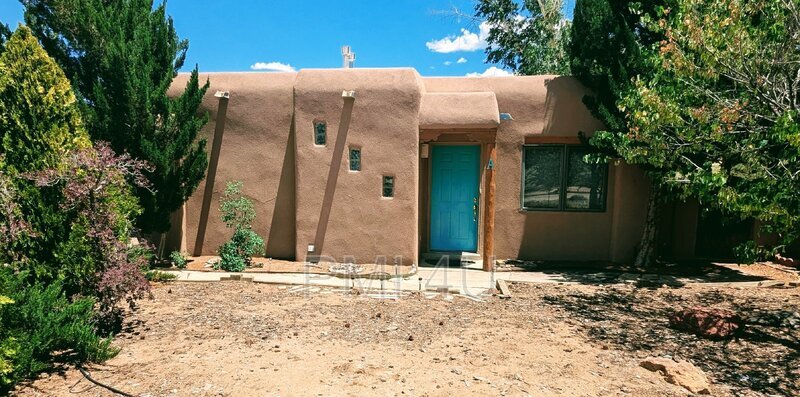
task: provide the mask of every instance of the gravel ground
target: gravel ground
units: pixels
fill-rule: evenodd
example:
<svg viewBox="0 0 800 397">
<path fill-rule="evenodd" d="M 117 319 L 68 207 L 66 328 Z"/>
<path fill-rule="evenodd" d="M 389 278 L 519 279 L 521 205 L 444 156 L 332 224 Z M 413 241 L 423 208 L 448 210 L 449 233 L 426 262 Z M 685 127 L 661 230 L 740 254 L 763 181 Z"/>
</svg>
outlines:
<svg viewBox="0 0 800 397">
<path fill-rule="evenodd" d="M 137 396 L 388 395 L 687 396 L 686 390 L 665 382 L 660 375 L 638 367 L 642 356 L 667 355 L 692 361 L 712 378 L 714 395 L 798 395 L 798 383 L 798 289 L 726 288 L 636 289 L 632 287 L 535 285 L 513 284 L 511 301 L 490 297 L 478 302 L 458 296 L 449 298 L 412 294 L 397 300 L 377 299 L 330 289 L 296 292 L 291 288 L 232 281 L 206 284 L 174 283 L 155 285 L 154 299 L 142 301 L 138 309 L 128 314 L 124 330 L 114 343 L 122 349 L 119 355 L 103 364 L 88 367 L 94 378 Z M 742 339 L 728 342 L 710 342 L 667 328 L 666 312 L 698 304 L 731 308 L 745 314 L 753 324 Z M 17 396 L 112 396 L 109 392 L 86 381 L 76 369 L 66 369 L 18 387 Z"/>
</svg>

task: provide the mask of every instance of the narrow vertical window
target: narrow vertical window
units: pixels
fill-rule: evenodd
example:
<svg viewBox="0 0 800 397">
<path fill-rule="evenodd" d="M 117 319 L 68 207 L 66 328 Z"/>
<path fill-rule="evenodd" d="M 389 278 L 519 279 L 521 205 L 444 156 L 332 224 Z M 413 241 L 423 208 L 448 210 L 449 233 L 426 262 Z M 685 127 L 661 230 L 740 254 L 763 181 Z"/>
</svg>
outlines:
<svg viewBox="0 0 800 397">
<path fill-rule="evenodd" d="M 349 171 L 361 171 L 361 148 L 355 148 L 351 147 L 349 153 Z"/>
<path fill-rule="evenodd" d="M 385 197 L 389 198 L 394 197 L 394 183 L 395 181 L 393 176 L 383 176 L 382 192 L 382 196 Z"/>
<path fill-rule="evenodd" d="M 323 146 L 326 145 L 326 124 L 323 122 L 316 122 L 314 125 L 314 141 L 315 145 Z"/>
</svg>

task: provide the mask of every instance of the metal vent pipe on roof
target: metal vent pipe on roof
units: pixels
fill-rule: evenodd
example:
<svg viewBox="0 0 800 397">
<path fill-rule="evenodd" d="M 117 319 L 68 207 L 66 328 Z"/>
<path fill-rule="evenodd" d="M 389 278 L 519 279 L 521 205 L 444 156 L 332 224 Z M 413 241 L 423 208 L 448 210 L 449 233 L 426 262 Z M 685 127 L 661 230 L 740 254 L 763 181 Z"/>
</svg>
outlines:
<svg viewBox="0 0 800 397">
<path fill-rule="evenodd" d="M 345 69 L 354 68 L 354 62 L 356 58 L 355 53 L 351 51 L 351 47 L 349 45 L 341 46 L 341 52 L 343 60 L 343 68 Z"/>
</svg>

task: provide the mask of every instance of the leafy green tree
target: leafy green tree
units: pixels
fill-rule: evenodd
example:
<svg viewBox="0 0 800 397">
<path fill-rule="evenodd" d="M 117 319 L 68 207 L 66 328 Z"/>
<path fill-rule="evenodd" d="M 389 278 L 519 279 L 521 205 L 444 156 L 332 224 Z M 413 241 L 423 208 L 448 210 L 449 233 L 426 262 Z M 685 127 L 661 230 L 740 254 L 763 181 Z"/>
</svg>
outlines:
<svg viewBox="0 0 800 397">
<path fill-rule="evenodd" d="M 144 210 L 137 222 L 142 231 L 163 233 L 170 228 L 169 216 L 180 207 L 194 191 L 204 176 L 207 165 L 206 141 L 196 139 L 208 116 L 199 114 L 199 107 L 209 83 L 200 86 L 196 66 L 182 94 L 174 98 L 167 97 L 167 92 L 179 69 L 183 66 L 189 41 L 179 39 L 171 18 L 167 16 L 165 1 L 154 7 L 154 0 L 21 0 L 25 8 L 25 19 L 48 52 L 62 67 L 72 82 L 80 98 L 85 121 L 93 139 L 108 141 L 115 152 L 125 152 L 150 164 L 152 168 L 147 177 L 154 191 L 140 187 L 135 191 Z"/>
<path fill-rule="evenodd" d="M 480 0 L 476 5 L 475 19 L 482 21 L 488 25 L 489 29 L 487 40 L 489 45 L 486 50 L 488 62 L 499 63 L 519 74 L 526 75 L 549 74 L 569 74 L 569 61 L 567 49 L 569 42 L 570 23 L 565 19 L 562 10 L 564 0 L 525 0 L 521 2 L 514 0 Z"/>
<path fill-rule="evenodd" d="M 767 230 L 777 233 L 785 244 L 800 234 L 800 91 L 800 6 L 795 0 L 679 0 L 676 7 L 662 12 L 657 19 L 645 20 L 649 27 L 664 34 L 665 40 L 659 43 L 651 62 L 658 67 L 653 77 L 637 79 L 635 89 L 621 101 L 620 108 L 625 114 L 630 133 L 609 136 L 609 142 L 626 161 L 662 170 L 654 182 L 683 196 L 699 198 L 704 205 L 713 206 L 732 216 L 758 218 Z"/>
<path fill-rule="evenodd" d="M 264 255 L 264 240 L 252 230 L 251 222 L 255 219 L 256 213 L 252 201 L 241 192 L 242 181 L 234 181 L 227 184 L 220 206 L 223 221 L 227 227 L 233 229 L 233 234 L 230 240 L 222 245 L 219 249 L 220 259 L 217 266 L 227 271 L 240 272 L 250 265 L 254 255 Z"/>
<path fill-rule="evenodd" d="M 633 78 L 648 78 L 656 73 L 656 65 L 650 60 L 653 45 L 663 39 L 662 33 L 652 30 L 642 22 L 642 18 L 647 18 L 663 10 L 673 2 L 672 0 L 647 0 L 636 4 L 623 0 L 578 0 L 575 7 L 569 49 L 571 72 L 593 93 L 584 97 L 584 103 L 596 118 L 604 123 L 605 129 L 596 133 L 588 141 L 598 150 L 589 157 L 594 161 L 607 161 L 625 157 L 625 148 L 613 145 L 621 138 L 630 135 L 625 114 L 618 106 L 619 102 L 635 89 Z M 657 254 L 658 228 L 661 206 L 668 192 L 656 183 L 649 197 L 646 223 L 635 262 L 637 266 L 650 266 Z M 645 167 L 653 179 L 660 179 L 659 173 L 665 170 L 654 166 Z"/>
</svg>

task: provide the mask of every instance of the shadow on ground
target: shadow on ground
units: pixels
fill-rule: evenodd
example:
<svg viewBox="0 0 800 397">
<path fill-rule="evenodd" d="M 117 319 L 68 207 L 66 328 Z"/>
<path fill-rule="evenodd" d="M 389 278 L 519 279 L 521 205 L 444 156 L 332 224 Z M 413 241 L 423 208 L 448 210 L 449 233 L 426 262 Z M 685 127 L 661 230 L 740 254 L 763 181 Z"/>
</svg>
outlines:
<svg viewBox="0 0 800 397">
<path fill-rule="evenodd" d="M 724 266 L 708 261 L 664 262 L 660 262 L 650 267 L 642 268 L 631 265 L 600 262 L 568 262 L 546 261 L 508 261 L 506 267 L 511 271 L 531 271 L 560 276 L 566 281 L 590 285 L 598 285 L 625 282 L 629 282 L 641 287 L 659 287 L 663 285 L 678 287 L 682 286 L 689 282 L 731 282 L 764 281 L 768 278 L 746 274 L 731 267 Z"/>
<path fill-rule="evenodd" d="M 594 291 L 570 290 L 543 297 L 546 303 L 562 308 L 578 327 L 583 329 L 590 340 L 595 343 L 633 352 L 641 356 L 666 356 L 690 361 L 699 367 L 717 383 L 721 382 L 733 387 L 735 396 L 748 389 L 772 395 L 800 395 L 800 307 L 797 303 L 797 292 L 764 288 L 751 288 L 735 292 L 735 296 L 718 290 L 666 289 L 651 290 L 624 286 L 601 287 Z M 746 322 L 745 332 L 736 339 L 729 341 L 713 341 L 669 328 L 668 316 L 680 309 L 696 306 L 728 308 L 740 314 Z"/>
</svg>

